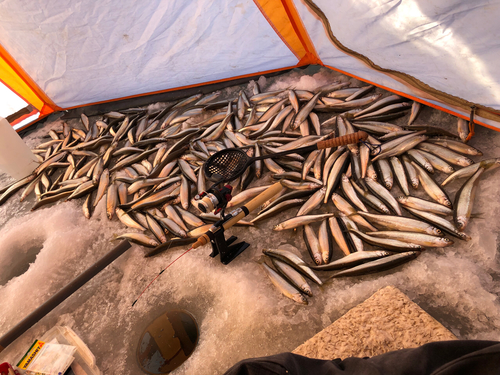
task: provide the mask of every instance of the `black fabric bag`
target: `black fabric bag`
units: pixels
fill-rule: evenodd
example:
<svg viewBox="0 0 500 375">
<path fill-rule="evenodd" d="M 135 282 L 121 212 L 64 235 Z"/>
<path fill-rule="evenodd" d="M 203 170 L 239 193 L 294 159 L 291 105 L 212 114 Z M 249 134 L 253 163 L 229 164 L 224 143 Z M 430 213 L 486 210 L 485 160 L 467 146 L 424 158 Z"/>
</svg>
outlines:
<svg viewBox="0 0 500 375">
<path fill-rule="evenodd" d="M 238 363 L 228 370 L 224 375 L 383 375 L 500 375 L 500 341 L 453 340 L 430 343 L 417 348 L 394 351 L 370 358 L 347 358 L 343 360 L 337 359 L 332 361 L 313 359 L 290 353 L 283 353 L 271 356 L 244 360 Z"/>
</svg>

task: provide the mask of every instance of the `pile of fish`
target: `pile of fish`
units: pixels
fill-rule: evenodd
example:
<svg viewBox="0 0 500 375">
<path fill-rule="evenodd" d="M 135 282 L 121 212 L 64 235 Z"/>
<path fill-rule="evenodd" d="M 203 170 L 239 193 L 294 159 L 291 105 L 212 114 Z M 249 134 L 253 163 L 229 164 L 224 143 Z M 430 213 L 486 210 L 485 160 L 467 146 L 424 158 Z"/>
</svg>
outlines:
<svg viewBox="0 0 500 375">
<path fill-rule="evenodd" d="M 108 220 L 117 217 L 125 226 L 136 230 L 117 236 L 151 249 L 145 256 L 152 256 L 173 247 L 191 243 L 208 230 L 219 216 L 200 213 L 190 199 L 211 185 L 204 177 L 202 165 L 214 152 L 233 147 L 244 148 L 249 156 L 272 154 L 311 145 L 335 135 L 340 136 L 363 130 L 371 134 L 366 142 L 312 152 L 308 155 L 295 154 L 255 162 L 240 178 L 230 183 L 237 192 L 227 207 L 237 206 L 256 196 L 271 185 L 248 187 L 265 176 L 264 168 L 270 171 L 272 178 L 281 181 L 282 191 L 266 203 L 250 222 L 240 220 L 239 225 L 254 226 L 278 214 L 300 206 L 298 212 L 274 227 L 275 231 L 302 229 L 306 247 L 312 258 L 310 265 L 293 253 L 278 249 L 265 249 L 263 267 L 273 282 L 283 294 L 300 303 L 308 303 L 304 295 L 313 296 L 305 277 L 320 285 L 324 283 L 314 271 L 337 271 L 331 277 L 360 275 L 392 268 L 417 257 L 424 248 L 450 246 L 453 242 L 444 233 L 465 241 L 470 238 L 464 232 L 470 218 L 477 185 L 484 172 L 500 165 L 500 159 L 488 159 L 475 164 L 468 156 L 482 156 L 480 151 L 458 140 L 458 136 L 436 127 L 413 125 L 421 106 L 397 95 L 367 95 L 374 87 L 349 87 L 349 82 L 335 82 L 318 88 L 313 92 L 291 89 L 263 93 L 252 80 L 252 95 L 241 90 L 236 98 L 217 101 L 220 91 L 207 95 L 198 94 L 155 111 L 139 108 L 107 113 L 91 121 L 83 114 L 77 127 L 62 123 L 62 130 L 49 130 L 50 139 L 33 150 L 41 163 L 31 175 L 0 189 L 0 205 L 23 188 L 21 202 L 34 192 L 38 200 L 32 210 L 63 200 L 83 199 L 83 213 L 89 220 L 98 203 L 105 198 Z M 466 179 L 453 204 L 442 187 L 457 179 Z M 406 115 L 411 108 L 409 123 L 403 127 L 386 122 Z M 450 176 L 439 186 L 431 176 L 436 170 Z M 414 197 L 410 190 L 421 187 L 431 200 Z M 464 141 L 468 129 L 460 119 L 457 132 Z M 395 181 L 404 195 L 394 197 L 391 192 Z M 332 261 L 339 248 L 345 257 Z M 328 213 L 316 213 L 322 205 L 327 205 Z M 402 216 L 405 209 L 412 217 Z M 275 269 L 266 264 L 271 259 Z"/>
</svg>

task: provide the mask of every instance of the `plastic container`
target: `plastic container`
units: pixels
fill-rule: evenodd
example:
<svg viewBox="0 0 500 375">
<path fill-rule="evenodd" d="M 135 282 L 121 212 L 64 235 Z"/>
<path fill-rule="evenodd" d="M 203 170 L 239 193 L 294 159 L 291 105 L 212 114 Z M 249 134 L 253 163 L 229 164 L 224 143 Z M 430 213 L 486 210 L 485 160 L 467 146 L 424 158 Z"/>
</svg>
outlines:
<svg viewBox="0 0 500 375">
<path fill-rule="evenodd" d="M 6 119 L 0 117 L 0 170 L 8 174 L 16 179 L 21 179 L 31 174 L 35 168 L 39 165 L 36 158 L 21 138 Z"/>
<path fill-rule="evenodd" d="M 64 326 L 55 326 L 45 333 L 40 339 L 40 341 L 49 342 L 54 339 L 55 339 L 59 342 L 57 343 L 75 346 L 77 349 L 74 355 L 75 359 L 71 366 L 71 367 L 76 375 L 101 375 L 100 371 L 97 367 L 95 357 L 87 346 L 71 328 Z"/>
</svg>

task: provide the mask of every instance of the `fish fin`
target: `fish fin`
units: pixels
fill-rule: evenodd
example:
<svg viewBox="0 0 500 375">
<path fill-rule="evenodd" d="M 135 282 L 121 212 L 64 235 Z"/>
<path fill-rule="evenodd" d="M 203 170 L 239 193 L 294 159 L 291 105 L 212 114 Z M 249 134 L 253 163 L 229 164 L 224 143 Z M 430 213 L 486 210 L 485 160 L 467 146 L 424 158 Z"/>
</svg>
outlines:
<svg viewBox="0 0 500 375">
<path fill-rule="evenodd" d="M 483 213 L 473 213 L 475 214 L 471 214 L 470 217 L 471 218 L 475 218 L 484 219 Z"/>
</svg>

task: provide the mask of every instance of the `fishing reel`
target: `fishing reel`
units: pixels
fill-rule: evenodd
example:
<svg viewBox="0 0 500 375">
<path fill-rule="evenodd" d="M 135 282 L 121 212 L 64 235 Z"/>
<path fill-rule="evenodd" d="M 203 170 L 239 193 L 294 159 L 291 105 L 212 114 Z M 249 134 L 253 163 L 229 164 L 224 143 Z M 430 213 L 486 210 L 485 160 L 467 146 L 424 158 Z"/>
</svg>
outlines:
<svg viewBox="0 0 500 375">
<path fill-rule="evenodd" d="M 217 188 L 216 184 L 206 191 L 202 192 L 195 196 L 194 200 L 198 202 L 198 209 L 204 213 L 208 213 L 214 211 L 214 214 L 217 214 L 222 211 L 221 216 L 224 217 L 224 210 L 229 202 L 232 198 L 232 194 L 233 187 L 230 185 L 225 185 L 221 188 Z"/>
</svg>

